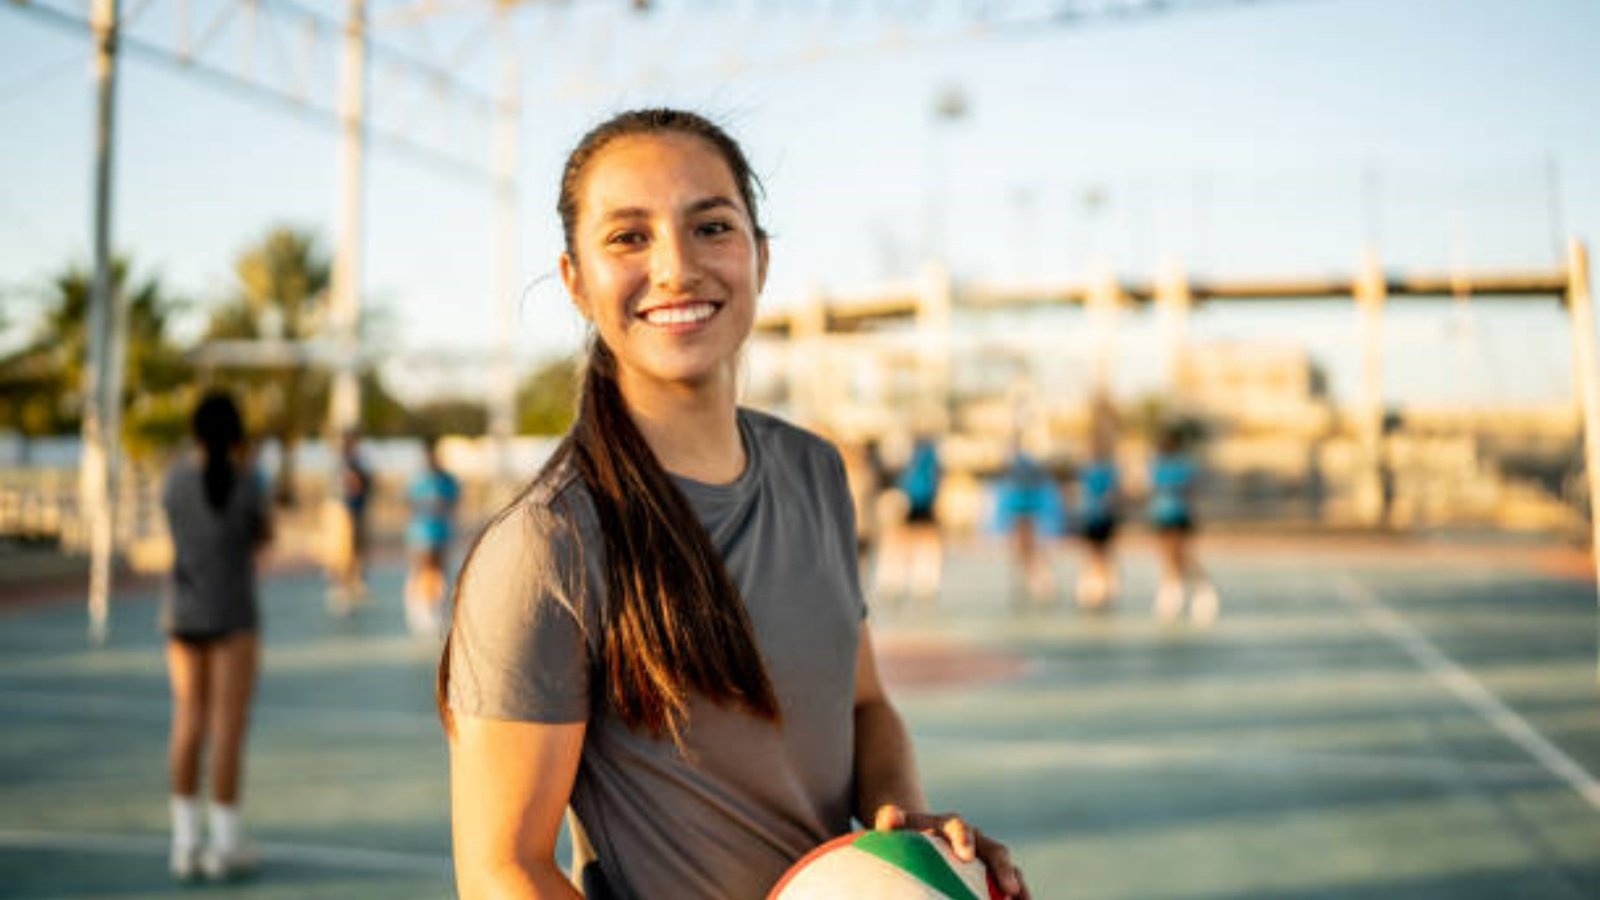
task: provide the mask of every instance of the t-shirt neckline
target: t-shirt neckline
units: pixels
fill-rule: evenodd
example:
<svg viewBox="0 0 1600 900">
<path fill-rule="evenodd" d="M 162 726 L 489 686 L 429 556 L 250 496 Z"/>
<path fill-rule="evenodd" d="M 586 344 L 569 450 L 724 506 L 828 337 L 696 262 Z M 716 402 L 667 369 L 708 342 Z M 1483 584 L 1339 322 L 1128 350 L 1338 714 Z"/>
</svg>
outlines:
<svg viewBox="0 0 1600 900">
<path fill-rule="evenodd" d="M 756 482 L 761 464 L 761 457 L 758 442 L 754 440 L 747 412 L 741 407 L 736 412 L 736 422 L 745 454 L 745 465 L 743 471 L 733 481 L 723 484 L 712 484 L 674 473 L 668 473 L 675 484 L 690 497 L 701 497 L 712 501 L 732 499 L 744 496 Z"/>
</svg>

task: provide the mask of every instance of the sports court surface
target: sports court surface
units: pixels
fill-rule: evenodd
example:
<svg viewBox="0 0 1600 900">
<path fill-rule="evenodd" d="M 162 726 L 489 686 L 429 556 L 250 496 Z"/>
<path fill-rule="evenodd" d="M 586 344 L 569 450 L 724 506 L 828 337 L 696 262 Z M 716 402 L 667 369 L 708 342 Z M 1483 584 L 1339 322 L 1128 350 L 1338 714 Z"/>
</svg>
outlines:
<svg viewBox="0 0 1600 900">
<path fill-rule="evenodd" d="M 1147 553 L 1133 546 L 1124 557 L 1125 599 L 1112 615 L 1088 619 L 1065 608 L 1012 610 L 1006 561 L 997 547 L 974 546 L 953 552 L 938 610 L 882 609 L 876 619 L 884 665 L 916 737 L 923 775 L 937 806 L 958 809 L 1011 844 L 1039 898 L 1574 898 L 1600 898 L 1600 719 L 1594 587 L 1538 550 L 1435 544 L 1222 538 L 1209 546 L 1209 562 L 1225 599 L 1221 621 L 1206 633 L 1154 623 L 1148 614 L 1155 573 Z M 82 608 L 72 602 L 0 602 L 0 896 L 36 898 L 450 897 L 445 751 L 431 708 L 432 648 L 404 635 L 397 568 L 377 570 L 374 602 L 348 621 L 326 616 L 319 577 L 281 575 L 265 585 L 266 655 L 247 767 L 247 819 L 265 860 L 249 882 L 175 889 L 165 875 L 167 698 L 153 591 L 118 596 L 109 646 L 86 649 Z"/>
</svg>

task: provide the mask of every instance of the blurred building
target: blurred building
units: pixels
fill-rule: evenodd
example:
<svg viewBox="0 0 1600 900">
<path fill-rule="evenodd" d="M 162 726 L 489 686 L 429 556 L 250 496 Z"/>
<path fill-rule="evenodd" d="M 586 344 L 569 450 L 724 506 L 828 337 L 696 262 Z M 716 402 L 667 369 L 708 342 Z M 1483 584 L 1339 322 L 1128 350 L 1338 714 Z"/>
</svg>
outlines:
<svg viewBox="0 0 1600 900">
<path fill-rule="evenodd" d="M 1117 397 L 1122 414 L 1118 455 L 1135 491 L 1144 466 L 1151 415 L 1190 417 L 1203 426 L 1204 514 L 1213 522 L 1298 524 L 1307 527 L 1478 528 L 1578 533 L 1585 501 L 1571 483 L 1580 463 L 1581 422 L 1575 406 L 1393 410 L 1387 413 L 1375 450 L 1354 405 L 1334 403 L 1324 370 L 1303 346 L 1281 341 L 1184 343 L 1163 389 L 1153 395 Z M 866 300 L 818 300 L 760 339 L 748 359 L 745 402 L 781 412 L 846 441 L 876 439 L 893 469 L 917 432 L 941 434 L 941 456 L 958 484 L 979 488 L 1002 467 L 1012 441 L 1017 439 L 1066 478 L 1087 451 L 1093 374 L 1082 357 L 1111 342 L 1097 337 L 1066 352 L 1061 327 L 1024 320 L 1010 329 L 984 329 L 970 307 L 934 309 L 910 286 Z M 1375 453 L 1382 518 L 1374 524 L 1371 510 Z M 1069 357 L 1078 359 L 1076 370 L 1062 370 Z M 971 499 L 951 502 L 975 510 Z"/>
</svg>

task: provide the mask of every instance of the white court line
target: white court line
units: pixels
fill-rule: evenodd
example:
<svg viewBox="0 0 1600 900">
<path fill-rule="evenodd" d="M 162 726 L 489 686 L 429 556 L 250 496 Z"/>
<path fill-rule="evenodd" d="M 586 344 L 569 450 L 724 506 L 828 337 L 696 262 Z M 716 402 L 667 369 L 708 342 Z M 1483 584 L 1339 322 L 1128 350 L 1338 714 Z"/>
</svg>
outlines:
<svg viewBox="0 0 1600 900">
<path fill-rule="evenodd" d="M 1440 757 L 1286 749 L 1245 749 L 1203 746 L 1081 742 L 1033 739 L 984 739 L 926 735 L 918 737 L 917 746 L 933 754 L 948 753 L 966 758 L 979 753 L 986 759 L 1009 765 L 1060 766 L 1088 769 L 1161 769 L 1179 766 L 1202 769 L 1259 771 L 1263 768 L 1324 776 L 1430 778 L 1469 772 L 1477 779 L 1512 783 L 1543 776 L 1546 770 L 1530 761 L 1482 761 Z"/>
<path fill-rule="evenodd" d="M 258 842 L 254 844 L 261 861 L 290 862 L 318 867 L 386 873 L 411 873 L 448 874 L 453 863 L 449 857 L 388 851 L 275 842 Z M 39 850 L 52 850 L 85 853 L 164 857 L 170 848 L 166 837 L 106 833 L 80 833 L 34 830 L 0 829 L 0 847 Z"/>
<path fill-rule="evenodd" d="M 1392 640 L 1455 695 L 1481 715 L 1508 739 L 1519 746 L 1555 776 L 1566 783 L 1596 810 L 1600 812 L 1600 782 L 1580 764 L 1557 747 L 1466 670 L 1447 656 L 1419 630 L 1397 614 L 1374 593 L 1346 574 L 1339 577 L 1340 592 L 1376 630 Z"/>
<path fill-rule="evenodd" d="M 0 688 L 0 706 L 36 712 L 55 713 L 167 726 L 171 718 L 171 698 L 146 695 L 131 697 L 113 697 L 74 691 Z M 410 734 L 439 727 L 437 715 L 431 711 L 406 712 L 363 709 L 331 709 L 259 702 L 252 707 L 253 718 L 269 727 L 306 727 L 365 732 L 382 731 Z"/>
</svg>

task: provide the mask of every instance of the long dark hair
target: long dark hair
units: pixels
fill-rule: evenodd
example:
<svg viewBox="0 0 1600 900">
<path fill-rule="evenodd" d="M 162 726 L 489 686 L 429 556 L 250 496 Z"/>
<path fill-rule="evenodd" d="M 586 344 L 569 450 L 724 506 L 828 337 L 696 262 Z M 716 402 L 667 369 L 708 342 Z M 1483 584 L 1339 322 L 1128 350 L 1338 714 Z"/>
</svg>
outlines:
<svg viewBox="0 0 1600 900">
<path fill-rule="evenodd" d="M 243 441 L 244 433 L 239 410 L 229 394 L 221 391 L 207 392 L 197 406 L 192 417 L 192 430 L 203 451 L 203 479 L 204 491 L 209 507 L 219 512 L 226 506 L 236 479 L 231 453 L 234 448 Z"/>
<path fill-rule="evenodd" d="M 628 727 L 681 743 L 691 694 L 696 692 L 719 704 L 738 707 L 765 721 L 781 722 L 777 698 L 756 644 L 748 613 L 709 536 L 634 423 L 618 385 L 615 357 L 597 334 L 590 340 L 574 424 L 528 490 L 575 470 L 592 499 L 604 543 L 606 603 L 603 613 L 603 648 L 597 669 L 604 683 L 603 698 Z M 563 174 L 558 204 L 568 256 L 577 262 L 572 238 L 578 215 L 578 196 L 590 162 L 612 141 L 631 135 L 680 134 L 703 138 L 727 164 L 743 200 L 758 242 L 767 238 L 758 221 L 755 199 L 758 182 L 739 145 L 720 128 L 700 115 L 668 108 L 621 113 L 590 131 L 569 155 Z M 436 698 L 447 727 L 450 648 L 447 640 L 436 685 Z M 559 512 L 573 526 L 571 510 Z"/>
</svg>

